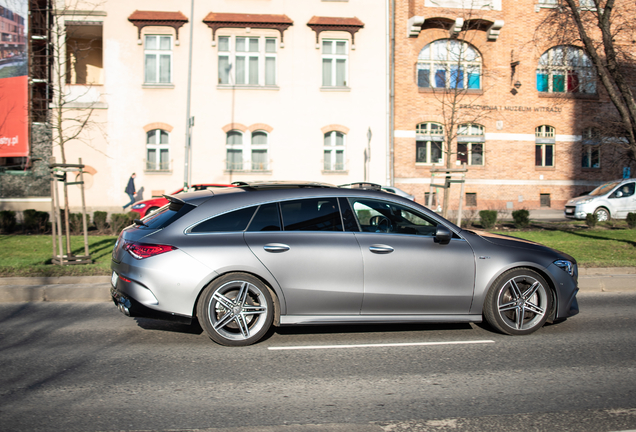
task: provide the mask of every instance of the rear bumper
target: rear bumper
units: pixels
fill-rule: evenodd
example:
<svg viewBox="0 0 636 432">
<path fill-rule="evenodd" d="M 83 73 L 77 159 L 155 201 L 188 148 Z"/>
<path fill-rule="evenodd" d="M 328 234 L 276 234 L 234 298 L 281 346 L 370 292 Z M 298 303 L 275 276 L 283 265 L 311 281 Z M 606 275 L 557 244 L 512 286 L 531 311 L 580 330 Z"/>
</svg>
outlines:
<svg viewBox="0 0 636 432">
<path fill-rule="evenodd" d="M 133 297 L 119 291 L 115 287 L 111 287 L 110 293 L 113 300 L 118 309 L 127 316 L 147 318 L 177 322 L 185 324 L 192 324 L 192 317 L 158 311 L 147 307 L 136 300 Z"/>
</svg>

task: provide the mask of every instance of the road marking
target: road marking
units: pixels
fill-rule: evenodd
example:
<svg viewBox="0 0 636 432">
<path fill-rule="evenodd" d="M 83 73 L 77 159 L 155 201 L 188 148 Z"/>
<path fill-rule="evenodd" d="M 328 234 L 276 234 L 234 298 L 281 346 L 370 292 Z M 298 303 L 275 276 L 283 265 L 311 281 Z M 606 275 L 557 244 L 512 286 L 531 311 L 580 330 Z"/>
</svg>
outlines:
<svg viewBox="0 0 636 432">
<path fill-rule="evenodd" d="M 327 349 L 365 348 L 388 347 L 424 346 L 445 345 L 481 344 L 490 343 L 495 343 L 495 340 L 477 340 L 475 341 L 457 341 L 435 342 L 405 343 L 370 344 L 346 345 L 329 345 L 307 346 L 272 347 L 268 347 L 268 350 L 294 350 Z"/>
</svg>

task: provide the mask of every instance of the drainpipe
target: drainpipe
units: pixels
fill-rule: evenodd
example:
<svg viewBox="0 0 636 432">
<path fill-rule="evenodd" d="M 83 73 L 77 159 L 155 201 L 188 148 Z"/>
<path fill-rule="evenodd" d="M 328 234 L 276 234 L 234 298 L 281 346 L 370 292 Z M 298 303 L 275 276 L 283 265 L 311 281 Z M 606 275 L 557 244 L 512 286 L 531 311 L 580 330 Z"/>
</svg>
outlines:
<svg viewBox="0 0 636 432">
<path fill-rule="evenodd" d="M 184 189 L 188 188 L 190 181 L 191 163 L 191 145 L 192 129 L 194 122 L 190 114 L 191 96 L 192 64 L 193 42 L 194 12 L 194 0 L 191 0 L 190 29 L 188 67 L 187 97 L 186 116 L 186 133 L 184 157 Z"/>
<path fill-rule="evenodd" d="M 394 102 L 395 98 L 394 94 L 395 44 L 395 19 L 396 15 L 395 6 L 395 0 L 387 0 L 386 5 L 386 16 L 387 21 L 386 25 L 387 49 L 387 88 L 389 91 L 387 102 L 387 159 L 387 172 L 386 185 L 394 186 Z"/>
</svg>

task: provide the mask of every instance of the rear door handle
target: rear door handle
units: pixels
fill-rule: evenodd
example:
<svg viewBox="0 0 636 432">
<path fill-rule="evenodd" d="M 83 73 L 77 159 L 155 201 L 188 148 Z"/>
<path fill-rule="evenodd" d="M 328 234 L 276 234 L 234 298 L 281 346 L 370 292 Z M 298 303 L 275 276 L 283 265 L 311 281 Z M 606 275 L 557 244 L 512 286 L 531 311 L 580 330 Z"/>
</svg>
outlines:
<svg viewBox="0 0 636 432">
<path fill-rule="evenodd" d="M 291 248 L 287 245 L 278 243 L 270 243 L 272 244 L 267 244 L 264 246 L 264 250 L 271 253 L 279 253 L 284 252 L 289 250 Z"/>
<path fill-rule="evenodd" d="M 375 244 L 370 246 L 369 249 L 372 253 L 381 254 L 386 254 L 391 253 L 395 250 L 391 246 L 379 244 Z"/>
</svg>

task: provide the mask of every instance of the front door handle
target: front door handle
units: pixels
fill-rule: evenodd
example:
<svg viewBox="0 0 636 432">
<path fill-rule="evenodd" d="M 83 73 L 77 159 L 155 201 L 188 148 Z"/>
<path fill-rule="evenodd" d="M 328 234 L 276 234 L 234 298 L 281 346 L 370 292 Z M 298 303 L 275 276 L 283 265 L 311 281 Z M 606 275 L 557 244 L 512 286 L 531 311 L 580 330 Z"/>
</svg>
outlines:
<svg viewBox="0 0 636 432">
<path fill-rule="evenodd" d="M 372 253 L 381 254 L 386 254 L 391 253 L 395 250 L 391 246 L 379 244 L 374 244 L 369 247 L 369 249 Z"/>
<path fill-rule="evenodd" d="M 289 250 L 291 248 L 287 245 L 278 243 L 272 243 L 264 246 L 264 250 L 271 253 L 279 253 L 284 252 Z"/>
</svg>

